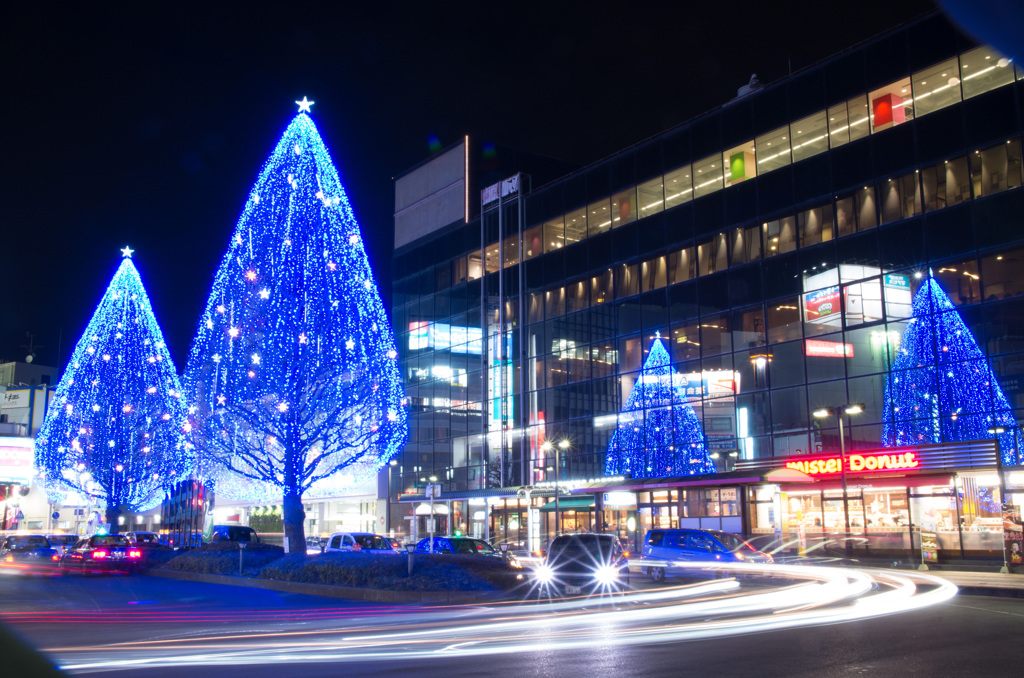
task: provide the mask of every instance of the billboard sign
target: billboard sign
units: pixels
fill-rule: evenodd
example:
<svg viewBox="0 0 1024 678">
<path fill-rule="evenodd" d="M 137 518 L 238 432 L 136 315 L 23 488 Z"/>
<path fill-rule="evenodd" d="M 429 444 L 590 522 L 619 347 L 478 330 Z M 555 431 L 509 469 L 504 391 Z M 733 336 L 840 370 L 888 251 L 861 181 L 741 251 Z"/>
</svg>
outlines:
<svg viewBox="0 0 1024 678">
<path fill-rule="evenodd" d="M 0 437 L 0 482 L 28 485 L 33 475 L 34 453 L 34 439 L 30 438 L 10 437 Z"/>
<path fill-rule="evenodd" d="M 815 357 L 831 357 L 850 358 L 854 357 L 854 344 L 821 340 L 805 339 L 804 351 L 806 356 Z"/>
<path fill-rule="evenodd" d="M 810 323 L 823 322 L 831 317 L 841 313 L 840 294 L 840 286 L 832 286 L 824 289 L 809 293 L 804 296 L 804 308 L 806 321 Z"/>
</svg>

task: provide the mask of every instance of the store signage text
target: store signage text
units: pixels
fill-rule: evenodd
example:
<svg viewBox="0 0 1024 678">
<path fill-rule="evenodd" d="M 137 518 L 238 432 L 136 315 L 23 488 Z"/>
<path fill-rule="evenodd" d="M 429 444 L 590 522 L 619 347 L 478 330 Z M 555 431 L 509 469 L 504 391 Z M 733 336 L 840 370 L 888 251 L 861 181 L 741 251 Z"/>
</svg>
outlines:
<svg viewBox="0 0 1024 678">
<path fill-rule="evenodd" d="M 840 342 L 827 341 L 821 340 L 807 339 L 805 342 L 805 355 L 812 357 L 841 357 L 850 358 L 854 357 L 854 348 L 853 344 Z"/>
<path fill-rule="evenodd" d="M 481 204 L 486 205 L 500 198 L 504 198 L 519 192 L 520 176 L 521 175 L 517 174 L 485 188 L 481 192 Z"/>
<path fill-rule="evenodd" d="M 863 472 L 887 470 L 900 470 L 920 467 L 920 462 L 913 451 L 896 454 L 853 454 L 847 455 L 847 472 Z M 809 475 L 821 475 L 838 474 L 842 472 L 841 460 L 838 456 L 829 458 L 786 462 L 786 467 L 804 472 Z"/>
</svg>

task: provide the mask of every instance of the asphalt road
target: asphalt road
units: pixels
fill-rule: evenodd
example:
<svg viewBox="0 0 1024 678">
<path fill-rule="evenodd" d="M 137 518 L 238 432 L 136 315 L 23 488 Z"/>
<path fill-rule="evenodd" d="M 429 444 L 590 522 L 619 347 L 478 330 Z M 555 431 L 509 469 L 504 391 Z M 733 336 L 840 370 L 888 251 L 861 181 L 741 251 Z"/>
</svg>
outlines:
<svg viewBox="0 0 1024 678">
<path fill-rule="evenodd" d="M 0 577 L 0 616 L 12 630 L 61 666 L 91 666 L 106 659 L 158 657 L 167 652 L 189 652 L 196 665 L 164 667 L 132 665 L 119 670 L 107 665 L 99 673 L 122 676 L 216 676 L 220 678 L 270 676 L 359 676 L 397 672 L 424 677 L 480 676 L 593 677 L 716 675 L 769 676 L 929 675 L 1009 675 L 1018 673 L 1021 661 L 1020 638 L 1024 636 L 1024 600 L 962 596 L 922 609 L 857 621 L 685 641 L 626 644 L 614 642 L 632 631 L 630 624 L 617 624 L 615 605 L 597 604 L 570 613 L 573 621 L 598 623 L 605 637 L 573 649 L 560 649 L 526 642 L 512 652 L 478 656 L 438 651 L 412 660 L 391 660 L 385 654 L 363 661 L 318 661 L 322 649 L 365 633 L 415 633 L 432 628 L 448 634 L 445 624 L 474 624 L 476 619 L 493 623 L 493 610 L 450 607 L 426 622 L 427 608 L 372 604 L 139 576 L 79 578 Z M 203 653 L 215 650 L 262 654 L 267 660 L 256 664 L 203 663 Z M 528 623 L 543 625 L 546 618 L 537 615 Z M 512 642 L 519 632 L 511 628 L 507 634 Z"/>
</svg>

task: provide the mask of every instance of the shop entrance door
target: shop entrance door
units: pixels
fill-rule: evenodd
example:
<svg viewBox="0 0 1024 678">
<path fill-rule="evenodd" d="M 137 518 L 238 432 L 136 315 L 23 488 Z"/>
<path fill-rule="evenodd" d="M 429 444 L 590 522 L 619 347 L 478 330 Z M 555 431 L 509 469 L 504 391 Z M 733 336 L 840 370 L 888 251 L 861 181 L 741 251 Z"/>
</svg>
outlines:
<svg viewBox="0 0 1024 678">
<path fill-rule="evenodd" d="M 928 552 L 932 552 L 932 543 L 937 546 L 936 558 L 932 562 L 944 562 L 962 557 L 962 548 L 959 525 L 958 502 L 953 488 L 935 487 L 911 489 L 910 500 L 910 514 L 912 525 L 911 539 L 913 553 L 920 563 L 922 558 L 921 548 L 923 532 Z"/>
</svg>

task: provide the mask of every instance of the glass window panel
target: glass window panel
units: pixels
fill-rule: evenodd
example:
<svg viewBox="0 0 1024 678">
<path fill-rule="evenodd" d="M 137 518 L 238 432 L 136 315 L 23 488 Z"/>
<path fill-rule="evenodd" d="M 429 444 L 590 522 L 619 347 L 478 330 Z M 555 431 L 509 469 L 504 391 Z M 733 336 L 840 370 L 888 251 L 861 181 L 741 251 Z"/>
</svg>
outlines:
<svg viewBox="0 0 1024 678">
<path fill-rule="evenodd" d="M 791 160 L 789 133 L 789 127 L 785 126 L 758 137 L 756 141 L 757 169 L 759 173 L 765 173 L 784 166 L 790 164 Z"/>
<path fill-rule="evenodd" d="M 874 279 L 859 282 L 844 286 L 842 300 L 846 326 L 852 326 L 872 322 L 883 319 L 884 315 L 880 280 Z"/>
<path fill-rule="evenodd" d="M 699 358 L 700 350 L 699 325 L 695 320 L 687 323 L 677 323 L 672 326 L 672 355 L 675 362 Z"/>
<path fill-rule="evenodd" d="M 1021 166 L 1019 144 L 1018 140 L 1012 140 L 1005 143 L 975 152 L 969 157 L 975 197 L 981 197 L 994 194 L 1021 185 Z"/>
<path fill-rule="evenodd" d="M 854 198 L 851 196 L 836 200 L 836 220 L 837 232 L 839 237 L 845 236 L 856 232 L 856 221 L 854 211 Z"/>
<path fill-rule="evenodd" d="M 468 281 L 468 257 L 460 257 L 452 261 L 452 276 L 453 284 L 457 284 Z"/>
<path fill-rule="evenodd" d="M 849 117 L 846 102 L 828 108 L 829 136 L 830 147 L 835 148 L 850 142 Z"/>
<path fill-rule="evenodd" d="M 1011 83 L 1013 79 L 1013 70 L 1008 59 L 990 47 L 982 46 L 960 55 L 960 76 L 962 83 L 964 99 L 971 98 L 995 88 Z"/>
<path fill-rule="evenodd" d="M 533 323 L 543 320 L 544 316 L 544 309 L 543 305 L 544 299 L 543 293 L 532 293 L 528 295 L 527 304 L 527 312 L 528 322 Z"/>
<path fill-rule="evenodd" d="M 609 269 L 591 278 L 591 301 L 592 305 L 597 305 L 611 300 L 613 289 L 613 271 Z"/>
<path fill-rule="evenodd" d="M 877 226 L 877 216 L 876 212 L 874 190 L 870 185 L 854 193 L 854 204 L 857 227 L 858 231 L 868 230 Z"/>
<path fill-rule="evenodd" d="M 869 135 L 870 131 L 870 114 L 869 109 L 868 96 L 865 94 L 849 99 L 846 104 L 847 108 L 850 141 L 854 141 Z"/>
<path fill-rule="evenodd" d="M 733 312 L 733 342 L 736 349 L 762 346 L 765 342 L 765 329 L 764 312 L 761 306 L 757 306 Z"/>
<path fill-rule="evenodd" d="M 564 247 L 565 243 L 564 222 L 563 217 L 561 216 L 548 221 L 543 224 L 543 229 L 544 251 L 549 252 Z"/>
<path fill-rule="evenodd" d="M 637 220 L 636 195 L 635 186 L 612 196 L 612 227 L 615 228 Z"/>
<path fill-rule="evenodd" d="M 589 282 L 586 278 L 566 284 L 566 296 L 567 312 L 571 312 L 583 310 L 589 307 L 588 293 L 589 289 Z"/>
<path fill-rule="evenodd" d="M 959 102 L 961 98 L 960 78 L 958 76 L 957 58 L 946 61 L 913 74 L 912 82 L 916 114 L 921 116 Z"/>
<path fill-rule="evenodd" d="M 729 330 L 728 315 L 722 314 L 721 315 L 702 318 L 700 323 L 701 333 L 701 346 L 703 355 L 710 355 L 729 352 L 732 350 L 731 334 Z"/>
<path fill-rule="evenodd" d="M 828 241 L 833 238 L 834 224 L 833 219 L 832 204 L 803 211 L 797 214 L 797 222 L 799 233 L 799 242 L 802 247 Z"/>
<path fill-rule="evenodd" d="M 791 136 L 792 157 L 794 162 L 813 156 L 828 150 L 829 146 L 828 117 L 826 110 L 821 111 L 797 121 L 790 126 Z"/>
<path fill-rule="evenodd" d="M 872 133 L 886 129 L 913 119 L 913 97 L 911 91 L 910 78 L 904 78 L 885 87 L 875 90 L 868 95 L 871 107 L 871 129 Z"/>
<path fill-rule="evenodd" d="M 933 264 L 932 273 L 954 305 L 970 304 L 980 302 L 982 293 L 981 282 L 977 261 L 972 257 L 965 257 Z"/>
<path fill-rule="evenodd" d="M 664 287 L 667 283 L 668 273 L 668 268 L 667 257 L 662 256 L 643 262 L 641 266 L 642 288 L 644 292 Z"/>
<path fill-rule="evenodd" d="M 764 242 L 766 246 L 766 255 L 770 257 L 795 250 L 797 246 L 797 230 L 795 217 L 791 216 L 763 223 Z"/>
<path fill-rule="evenodd" d="M 730 236 L 731 241 L 730 254 L 732 265 L 747 263 L 760 259 L 760 228 L 754 227 L 733 229 Z"/>
<path fill-rule="evenodd" d="M 723 188 L 723 175 L 721 155 L 714 155 L 697 162 L 693 164 L 694 172 L 694 197 L 700 197 L 714 192 Z"/>
<path fill-rule="evenodd" d="M 691 178 L 691 167 L 687 165 L 683 167 L 666 174 L 664 179 L 665 189 L 665 209 L 690 201 L 693 197 L 693 190 Z"/>
<path fill-rule="evenodd" d="M 519 263 L 519 239 L 518 235 L 512 235 L 504 240 L 502 250 L 503 262 L 502 267 L 505 268 Z"/>
<path fill-rule="evenodd" d="M 696 260 L 693 247 L 688 247 L 677 251 L 669 255 L 669 268 L 670 284 L 682 282 L 696 277 Z"/>
<path fill-rule="evenodd" d="M 663 188 L 663 180 L 660 176 L 647 182 L 640 184 L 637 188 L 639 210 L 639 214 L 641 218 L 660 212 L 665 208 L 665 202 Z"/>
<path fill-rule="evenodd" d="M 540 255 L 543 251 L 543 230 L 542 226 L 535 226 L 523 232 L 523 260 L 525 261 Z"/>
<path fill-rule="evenodd" d="M 545 298 L 546 317 L 550 318 L 559 316 L 565 314 L 565 292 L 564 287 L 558 287 L 545 291 Z"/>
<path fill-rule="evenodd" d="M 800 303 L 798 298 L 792 298 L 767 303 L 767 310 L 768 339 L 770 343 L 776 343 L 802 338 Z"/>
<path fill-rule="evenodd" d="M 588 228 L 588 235 L 594 235 L 611 229 L 613 224 L 609 198 L 604 199 L 591 204 L 587 206 Z"/>
<path fill-rule="evenodd" d="M 722 162 L 725 169 L 725 185 L 728 186 L 736 184 L 756 176 L 758 172 L 755 157 L 755 145 L 753 139 L 726 151 L 722 155 Z"/>
<path fill-rule="evenodd" d="M 909 173 L 900 177 L 891 178 L 879 185 L 879 206 L 880 220 L 883 224 L 914 216 L 920 212 L 920 203 L 918 199 L 917 182 L 917 173 Z"/>
<path fill-rule="evenodd" d="M 985 257 L 982 261 L 982 271 L 984 275 L 984 298 L 989 301 L 1014 297 L 1024 294 L 1024 276 L 1020 275 L 1024 267 L 1024 249 L 1012 249 L 997 252 Z"/>
<path fill-rule="evenodd" d="M 638 266 L 635 264 L 623 264 L 615 268 L 615 283 L 616 299 L 638 294 L 639 288 Z"/>
<path fill-rule="evenodd" d="M 586 208 L 580 208 L 565 215 L 565 244 L 567 245 L 584 240 L 587 236 L 587 212 Z"/>
<path fill-rule="evenodd" d="M 720 233 L 715 236 L 711 239 L 697 245 L 698 271 L 700 275 L 705 275 L 726 269 L 728 265 L 727 260 L 726 234 Z"/>
<path fill-rule="evenodd" d="M 485 249 L 485 257 L 486 273 L 492 273 L 498 271 L 499 257 L 499 246 L 497 242 L 488 245 Z"/>
</svg>

